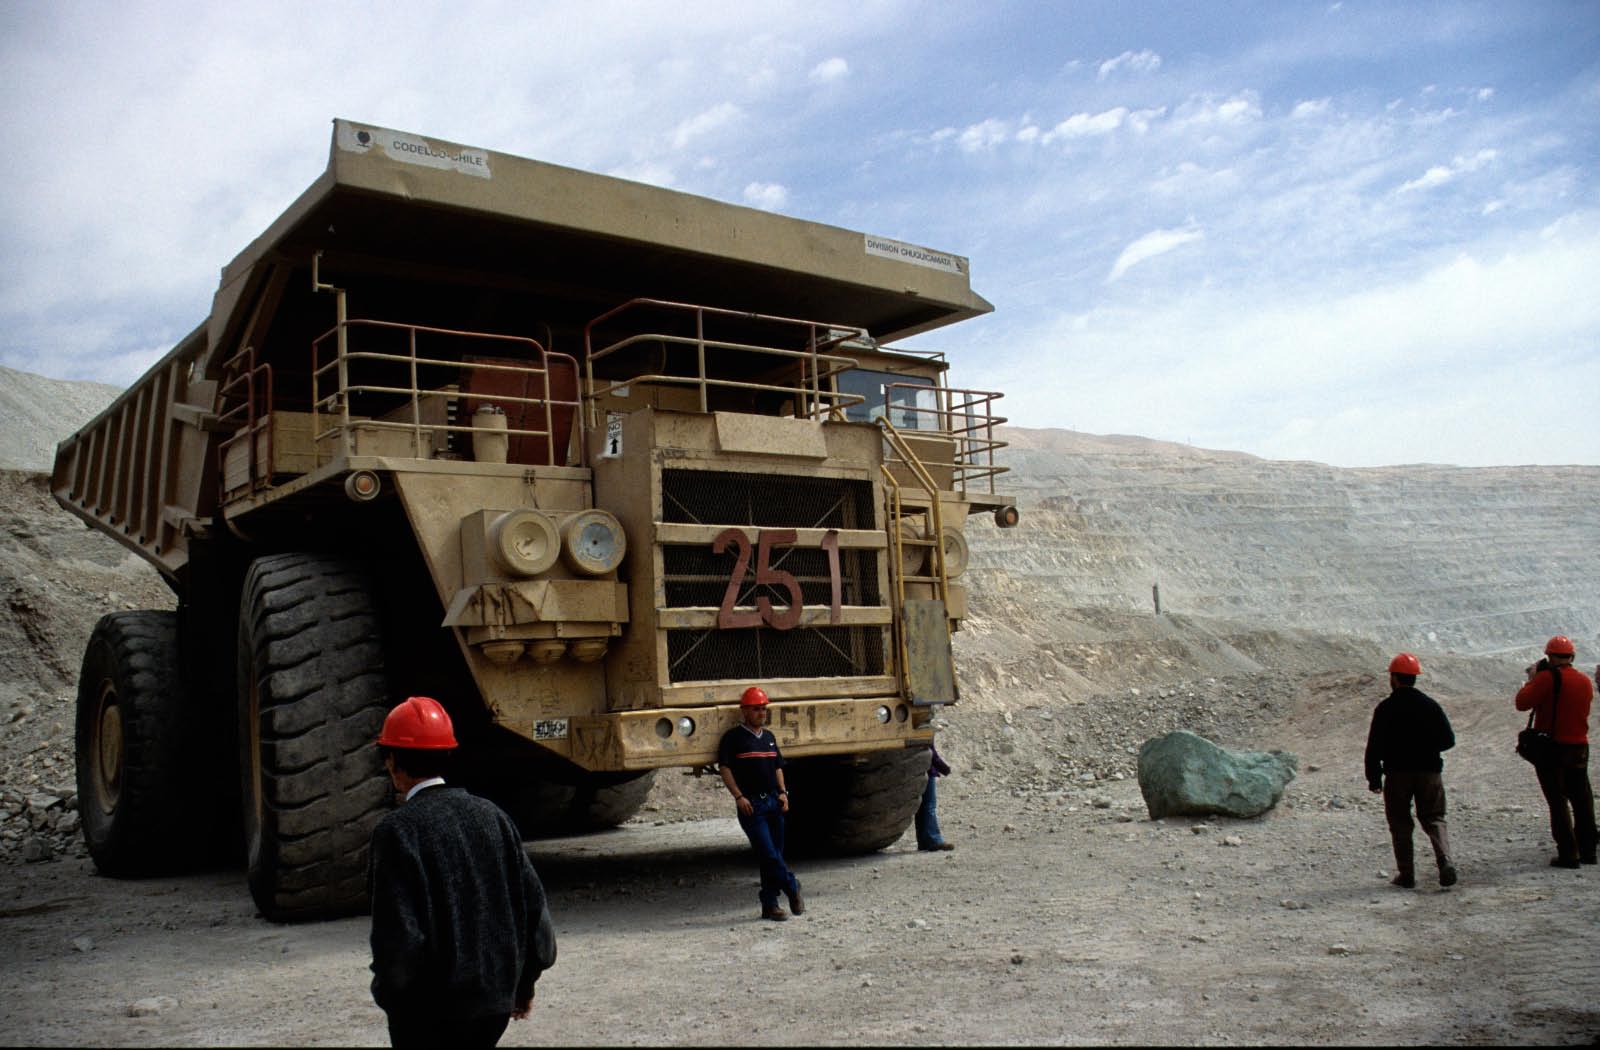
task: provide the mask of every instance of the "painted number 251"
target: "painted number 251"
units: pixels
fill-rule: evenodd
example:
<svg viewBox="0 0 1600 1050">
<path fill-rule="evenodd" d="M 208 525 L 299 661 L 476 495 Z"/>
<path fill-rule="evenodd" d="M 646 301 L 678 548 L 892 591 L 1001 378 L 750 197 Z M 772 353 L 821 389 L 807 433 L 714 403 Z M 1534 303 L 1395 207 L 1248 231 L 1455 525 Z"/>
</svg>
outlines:
<svg viewBox="0 0 1600 1050">
<path fill-rule="evenodd" d="M 767 595 L 756 595 L 754 610 L 741 610 L 736 607 L 740 591 L 745 582 L 751 555 L 750 540 L 742 530 L 731 527 L 719 534 L 713 542 L 713 554 L 722 554 L 731 546 L 736 549 L 736 560 L 719 610 L 717 622 L 719 628 L 757 627 L 764 624 L 779 630 L 791 629 L 800 623 L 803 607 L 803 596 L 798 582 L 793 575 L 770 566 L 772 547 L 793 545 L 798 535 L 794 529 L 762 530 L 757 535 L 754 585 L 772 587 L 788 592 L 788 602 L 782 612 L 775 612 Z M 827 530 L 820 545 L 827 552 L 831 587 L 829 624 L 839 624 L 841 617 L 841 579 L 838 530 Z"/>
</svg>

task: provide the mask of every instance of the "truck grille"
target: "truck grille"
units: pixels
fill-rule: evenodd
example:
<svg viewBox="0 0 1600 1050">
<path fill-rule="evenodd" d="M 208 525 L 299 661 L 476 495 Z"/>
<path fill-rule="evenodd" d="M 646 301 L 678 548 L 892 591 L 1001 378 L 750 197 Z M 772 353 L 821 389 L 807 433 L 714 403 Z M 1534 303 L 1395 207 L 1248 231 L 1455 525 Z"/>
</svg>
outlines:
<svg viewBox="0 0 1600 1050">
<path fill-rule="evenodd" d="M 871 484 L 864 480 L 673 469 L 662 470 L 663 520 L 667 522 L 774 528 L 871 528 L 876 524 Z"/>
<path fill-rule="evenodd" d="M 669 469 L 662 471 L 663 519 L 668 522 L 765 529 L 800 528 L 864 529 L 878 527 L 871 483 L 863 480 Z M 737 629 L 668 629 L 669 680 L 673 683 L 748 678 L 808 678 L 883 675 L 885 628 L 878 626 L 826 626 L 780 630 L 763 626 Z M 667 608 L 720 607 L 736 561 L 733 551 L 714 554 L 710 544 L 669 544 L 662 547 L 664 597 Z M 770 565 L 795 577 L 807 608 L 829 606 L 832 593 L 827 554 L 822 548 L 774 548 Z M 841 601 L 846 606 L 881 606 L 879 551 L 846 549 L 840 551 Z M 754 585 L 754 556 L 739 589 L 738 609 L 754 609 L 757 596 L 765 596 L 777 610 L 788 605 L 786 588 Z"/>
<path fill-rule="evenodd" d="M 800 628 L 784 631 L 764 627 L 735 630 L 674 629 L 667 632 L 672 683 L 729 679 L 816 678 L 883 674 L 883 627 L 836 627 Z"/>
</svg>

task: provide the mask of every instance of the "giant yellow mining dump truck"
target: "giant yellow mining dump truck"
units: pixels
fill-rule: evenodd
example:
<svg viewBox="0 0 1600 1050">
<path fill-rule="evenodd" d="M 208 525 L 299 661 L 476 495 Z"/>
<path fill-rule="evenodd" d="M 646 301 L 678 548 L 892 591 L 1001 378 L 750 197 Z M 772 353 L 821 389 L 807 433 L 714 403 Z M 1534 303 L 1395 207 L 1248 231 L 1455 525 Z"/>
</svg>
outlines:
<svg viewBox="0 0 1600 1050">
<path fill-rule="evenodd" d="M 178 595 L 177 611 L 111 612 L 98 623 L 83 658 L 76 726 L 79 797 L 88 849 L 102 872 L 127 877 L 182 865 L 243 835 L 250 889 L 265 916 L 286 921 L 362 909 L 368 834 L 392 795 L 373 744 L 387 708 L 410 694 L 434 695 L 451 711 L 462 744 L 457 779 L 504 804 L 528 837 L 616 825 L 642 804 L 656 769 L 708 770 L 744 687 L 759 683 L 772 698 L 771 724 L 790 761 L 793 842 L 825 851 L 873 851 L 901 836 L 919 803 L 936 707 L 958 699 L 949 638 L 965 614 L 963 524 L 974 511 L 1014 525 L 1015 501 L 996 491 L 995 393 L 951 388 L 941 354 L 893 349 L 891 341 L 989 311 L 969 286 L 966 259 L 905 243 L 341 119 L 336 122 L 327 170 L 222 273 L 209 318 L 57 452 L 52 485 L 59 503 L 153 563 Z"/>
</svg>

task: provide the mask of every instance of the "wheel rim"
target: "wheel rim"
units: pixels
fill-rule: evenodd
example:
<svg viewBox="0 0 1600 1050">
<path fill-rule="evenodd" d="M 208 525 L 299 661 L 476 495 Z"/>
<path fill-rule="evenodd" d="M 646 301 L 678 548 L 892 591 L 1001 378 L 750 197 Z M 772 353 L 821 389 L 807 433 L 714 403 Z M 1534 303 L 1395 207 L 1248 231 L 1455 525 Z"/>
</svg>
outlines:
<svg viewBox="0 0 1600 1050">
<path fill-rule="evenodd" d="M 122 716 L 114 686 L 108 682 L 103 686 L 98 703 L 95 723 L 94 760 L 93 767 L 97 800 L 102 811 L 108 815 L 113 813 L 119 801 L 124 759 L 124 730 Z"/>
</svg>

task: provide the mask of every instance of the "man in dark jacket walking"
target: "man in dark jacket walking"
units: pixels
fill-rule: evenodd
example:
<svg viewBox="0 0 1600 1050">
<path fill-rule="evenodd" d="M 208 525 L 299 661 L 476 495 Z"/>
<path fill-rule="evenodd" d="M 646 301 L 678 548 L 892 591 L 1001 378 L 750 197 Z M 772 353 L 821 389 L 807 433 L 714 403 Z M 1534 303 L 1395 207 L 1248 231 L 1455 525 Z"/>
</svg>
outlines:
<svg viewBox="0 0 1600 1050">
<path fill-rule="evenodd" d="M 1412 806 L 1415 802 L 1416 817 L 1432 844 L 1438 866 L 1440 886 L 1455 885 L 1458 875 L 1451 856 L 1446 825 L 1446 797 L 1442 782 L 1442 753 L 1455 745 L 1454 733 L 1441 706 L 1414 686 L 1421 672 L 1420 663 L 1412 653 L 1399 653 L 1389 664 L 1391 694 L 1379 703 L 1373 716 L 1365 753 L 1365 772 L 1371 792 L 1382 793 L 1398 871 L 1391 884 L 1405 888 L 1415 887 Z"/>
<path fill-rule="evenodd" d="M 378 743 L 392 781 L 406 801 L 380 821 L 372 835 L 368 872 L 372 909 L 372 996 L 386 1014 L 393 1046 L 495 1046 L 511 1017 L 525 1018 L 531 1008 L 535 981 L 556 959 L 556 943 L 544 891 L 512 820 L 492 803 L 445 784 L 442 774 L 456 742 L 447 712 L 432 698 L 412 696 L 389 712 Z"/>
</svg>

